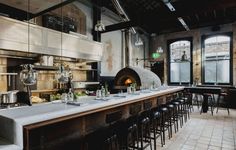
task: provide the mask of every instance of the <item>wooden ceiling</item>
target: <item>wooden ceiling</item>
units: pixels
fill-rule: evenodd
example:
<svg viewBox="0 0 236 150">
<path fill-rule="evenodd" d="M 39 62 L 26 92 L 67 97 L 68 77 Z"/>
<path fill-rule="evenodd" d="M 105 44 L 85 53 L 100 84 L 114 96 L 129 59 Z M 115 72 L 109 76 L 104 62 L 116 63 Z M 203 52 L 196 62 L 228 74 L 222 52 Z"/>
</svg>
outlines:
<svg viewBox="0 0 236 150">
<path fill-rule="evenodd" d="M 236 0 L 119 0 L 120 3 L 129 17 L 131 21 L 129 23 L 117 25 L 115 29 L 132 25 L 139 27 L 140 31 L 144 31 L 150 34 L 155 33 L 160 34 L 186 30 L 177 18 L 181 17 L 185 22 L 191 31 L 192 29 L 209 26 L 216 26 L 222 24 L 230 23 L 236 21 Z M 96 5 L 99 1 L 101 7 L 105 7 L 111 10 L 116 13 L 117 12 L 112 4 L 111 0 L 30 0 L 31 8 L 30 7 L 31 16 L 34 17 L 42 14 L 46 12 L 64 5 L 76 1 L 90 1 Z M 14 16 L 13 18 L 25 19 L 25 13 L 27 12 L 28 8 L 27 9 L 28 0 L 1 0 L 0 7 L 0 13 L 5 13 L 10 14 Z M 163 1 L 170 2 L 175 9 L 175 11 L 170 11 L 170 10 Z M 6 7 L 10 7 L 7 10 Z M 59 4 L 64 3 L 63 5 Z"/>
<path fill-rule="evenodd" d="M 187 30 L 183 26 L 178 19 L 178 17 L 182 17 L 182 18 L 190 29 L 198 28 L 202 27 L 211 26 L 215 26 L 221 24 L 230 23 L 236 21 L 236 0 L 169 0 L 169 1 L 175 9 L 175 11 L 171 11 L 165 4 L 162 0 L 119 0 L 121 5 L 128 15 L 131 20 L 132 21 L 144 30 L 149 33 L 155 33 L 160 34 Z M 116 11 L 110 0 L 102 0 L 104 6 L 116 12 Z"/>
</svg>

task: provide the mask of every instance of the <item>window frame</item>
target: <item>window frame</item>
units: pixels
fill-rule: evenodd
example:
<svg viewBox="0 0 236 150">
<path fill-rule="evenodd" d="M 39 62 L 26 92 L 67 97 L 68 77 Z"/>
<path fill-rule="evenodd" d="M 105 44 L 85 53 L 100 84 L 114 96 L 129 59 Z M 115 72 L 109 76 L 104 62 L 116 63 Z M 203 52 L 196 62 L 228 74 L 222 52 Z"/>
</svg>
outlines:
<svg viewBox="0 0 236 150">
<path fill-rule="evenodd" d="M 168 76 L 167 81 L 169 85 L 180 85 L 180 82 L 171 82 L 171 74 L 170 69 L 171 65 L 170 63 L 171 63 L 170 57 L 171 51 L 170 53 L 171 48 L 170 50 L 170 44 L 175 43 L 173 42 L 184 41 L 182 40 L 187 41 L 191 42 L 190 43 L 190 59 L 191 57 L 190 62 L 190 82 L 181 82 L 182 85 L 186 85 L 194 83 L 193 82 L 193 37 L 184 37 L 182 38 L 178 38 L 167 40 L 167 62 L 168 72 Z"/>
<path fill-rule="evenodd" d="M 209 38 L 211 38 L 217 36 L 228 36 L 230 39 L 230 51 L 229 49 L 230 54 L 229 57 L 230 55 L 229 62 L 229 72 L 230 70 L 229 75 L 230 75 L 229 79 L 229 83 L 217 83 L 219 85 L 232 85 L 233 83 L 233 33 L 231 32 L 223 32 L 225 33 L 220 33 L 204 35 L 201 36 L 201 57 L 202 55 L 201 60 L 202 58 L 201 63 L 201 69 L 202 71 L 201 76 L 201 80 L 202 84 L 213 85 L 216 83 L 207 82 L 205 82 L 205 40 Z"/>
</svg>

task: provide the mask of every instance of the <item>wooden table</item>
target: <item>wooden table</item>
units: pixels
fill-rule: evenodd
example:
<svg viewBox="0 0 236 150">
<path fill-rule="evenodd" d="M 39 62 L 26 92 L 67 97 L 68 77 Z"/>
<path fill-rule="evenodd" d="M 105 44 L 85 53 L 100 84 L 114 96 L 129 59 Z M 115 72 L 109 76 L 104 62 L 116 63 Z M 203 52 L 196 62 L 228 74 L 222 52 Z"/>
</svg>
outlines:
<svg viewBox="0 0 236 150">
<path fill-rule="evenodd" d="M 219 87 L 185 87 L 185 90 L 190 93 L 202 94 L 203 95 L 203 99 L 202 108 L 203 113 L 206 113 L 208 110 L 208 102 L 209 94 L 218 94 L 218 96 L 221 92 L 221 88 Z"/>
</svg>

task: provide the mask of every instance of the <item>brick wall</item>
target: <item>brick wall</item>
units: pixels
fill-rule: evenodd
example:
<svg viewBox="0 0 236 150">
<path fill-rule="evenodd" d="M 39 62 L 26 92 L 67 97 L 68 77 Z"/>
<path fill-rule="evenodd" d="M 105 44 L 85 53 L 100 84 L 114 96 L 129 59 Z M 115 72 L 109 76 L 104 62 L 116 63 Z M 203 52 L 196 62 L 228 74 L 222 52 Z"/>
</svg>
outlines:
<svg viewBox="0 0 236 150">
<path fill-rule="evenodd" d="M 7 76 L 0 75 L 0 92 L 3 91 L 7 91 Z M 7 63 L 6 58 L 0 58 L 0 73 L 6 73 L 7 72 L 6 65 Z"/>
</svg>

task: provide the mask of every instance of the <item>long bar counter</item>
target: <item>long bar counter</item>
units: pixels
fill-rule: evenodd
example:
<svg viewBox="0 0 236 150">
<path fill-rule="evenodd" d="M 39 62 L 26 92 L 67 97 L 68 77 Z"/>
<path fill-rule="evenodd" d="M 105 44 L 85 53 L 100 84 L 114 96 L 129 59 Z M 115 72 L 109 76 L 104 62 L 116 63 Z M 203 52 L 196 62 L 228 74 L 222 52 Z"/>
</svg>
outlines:
<svg viewBox="0 0 236 150">
<path fill-rule="evenodd" d="M 89 96 L 80 100 L 80 106 L 72 105 L 67 104 L 59 102 L 52 102 L 44 104 L 39 104 L 31 106 L 26 106 L 18 108 L 3 110 L 0 111 L 0 136 L 8 141 L 18 147 L 15 149 L 24 149 L 26 150 L 34 148 L 35 149 L 47 149 L 46 147 L 49 145 L 59 145 L 66 141 L 78 138 L 91 132 L 105 125 L 105 114 L 118 110 L 122 110 L 123 114 L 122 118 L 128 118 L 129 116 L 128 110 L 130 105 L 138 103 L 142 103 L 148 100 L 152 102 L 153 106 L 160 104 L 165 103 L 165 96 L 184 90 L 184 87 L 163 87 L 156 90 L 150 91 L 150 92 L 131 95 L 127 95 L 124 97 L 118 97 L 111 95 L 107 101 L 99 100 L 95 100 L 95 97 Z M 164 98 L 159 101 L 156 99 L 162 97 Z M 0 150 L 2 146 L 3 148 L 5 147 L 0 144 Z M 57 143 L 58 141 L 62 141 L 61 143 Z"/>
</svg>

